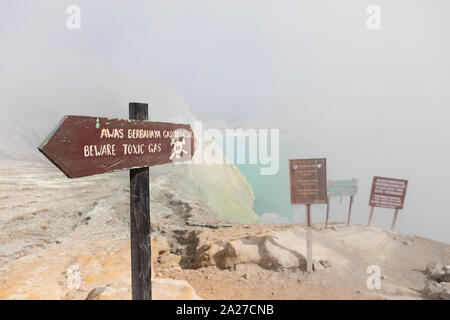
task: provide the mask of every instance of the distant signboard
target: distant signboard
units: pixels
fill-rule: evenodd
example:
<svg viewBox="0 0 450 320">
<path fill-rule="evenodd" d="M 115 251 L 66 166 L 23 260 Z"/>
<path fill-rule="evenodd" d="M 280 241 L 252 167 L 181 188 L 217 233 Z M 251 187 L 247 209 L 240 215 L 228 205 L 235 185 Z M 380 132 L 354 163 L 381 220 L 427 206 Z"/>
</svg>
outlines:
<svg viewBox="0 0 450 320">
<path fill-rule="evenodd" d="M 354 196 L 357 194 L 358 186 L 358 179 L 350 179 L 346 180 L 328 180 L 327 187 L 327 191 L 328 197 L 347 196 Z"/>
<path fill-rule="evenodd" d="M 290 184 L 291 204 L 308 204 L 327 203 L 327 190 L 326 167 L 326 158 L 321 158 L 319 159 L 297 159 L 289 160 Z"/>
<path fill-rule="evenodd" d="M 406 180 L 389 178 L 374 176 L 372 186 L 370 197 L 369 205 L 373 207 L 379 207 L 397 209 L 403 209 L 404 202 L 408 181 Z"/>
</svg>

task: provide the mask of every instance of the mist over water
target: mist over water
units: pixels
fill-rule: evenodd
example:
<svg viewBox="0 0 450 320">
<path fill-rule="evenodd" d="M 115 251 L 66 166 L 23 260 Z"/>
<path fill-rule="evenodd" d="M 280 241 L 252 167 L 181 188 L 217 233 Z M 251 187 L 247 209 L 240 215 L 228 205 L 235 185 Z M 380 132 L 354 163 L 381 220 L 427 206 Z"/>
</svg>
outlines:
<svg viewBox="0 0 450 320">
<path fill-rule="evenodd" d="M 273 176 L 260 176 L 258 165 L 237 165 L 252 185 L 256 198 L 254 208 L 258 214 L 275 213 L 280 217 L 279 221 L 283 222 L 285 217 L 292 222 L 305 222 L 305 206 L 298 205 L 290 206 L 288 159 L 296 158 L 327 157 L 327 179 L 348 179 L 355 178 L 359 179 L 358 193 L 354 200 L 351 221 L 357 223 L 367 223 L 370 208 L 368 204 L 372 180 L 374 175 L 405 179 L 409 180 L 404 209 L 400 211 L 396 226 L 396 230 L 403 233 L 415 234 L 446 242 L 450 241 L 448 229 L 449 223 L 448 210 L 444 207 L 441 199 L 445 199 L 446 190 L 444 187 L 436 189 L 429 188 L 437 183 L 436 177 L 440 176 L 443 169 L 439 164 L 430 165 L 426 171 L 417 170 L 416 164 L 409 162 L 406 156 L 396 159 L 394 155 L 384 154 L 373 155 L 362 152 L 356 148 L 342 153 L 338 150 L 327 152 L 328 148 L 324 147 L 322 152 L 308 152 L 307 143 L 303 149 L 298 139 L 281 136 L 280 149 L 280 169 L 278 174 Z M 346 222 L 349 204 L 349 197 L 335 197 L 331 198 L 330 221 Z M 372 225 L 389 230 L 392 222 L 394 209 L 376 208 Z M 325 222 L 326 205 L 312 205 L 313 222 Z M 426 197 L 429 201 L 425 200 L 421 197 Z M 360 163 L 366 164 L 361 167 Z"/>
</svg>

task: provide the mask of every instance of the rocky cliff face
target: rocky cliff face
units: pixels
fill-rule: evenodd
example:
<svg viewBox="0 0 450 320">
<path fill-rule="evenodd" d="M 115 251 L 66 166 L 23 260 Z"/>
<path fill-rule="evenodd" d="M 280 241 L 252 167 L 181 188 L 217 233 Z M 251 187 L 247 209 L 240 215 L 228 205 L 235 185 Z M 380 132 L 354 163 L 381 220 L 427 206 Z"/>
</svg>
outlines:
<svg viewBox="0 0 450 320">
<path fill-rule="evenodd" d="M 170 195 L 175 198 L 187 202 L 192 202 L 194 199 L 202 204 L 202 212 L 215 218 L 229 222 L 242 223 L 258 223 L 258 217 L 251 207 L 253 207 L 254 197 L 252 189 L 246 178 L 235 165 L 210 165 L 202 164 L 200 165 L 167 165 L 151 168 L 151 176 L 155 178 L 150 182 L 156 193 L 155 198 L 166 197 Z"/>
</svg>

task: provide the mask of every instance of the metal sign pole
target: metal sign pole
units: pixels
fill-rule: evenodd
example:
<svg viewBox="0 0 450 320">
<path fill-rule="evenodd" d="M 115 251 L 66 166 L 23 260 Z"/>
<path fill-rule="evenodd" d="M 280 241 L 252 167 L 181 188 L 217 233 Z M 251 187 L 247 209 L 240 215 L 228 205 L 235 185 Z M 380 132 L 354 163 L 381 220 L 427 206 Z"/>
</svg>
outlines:
<svg viewBox="0 0 450 320">
<path fill-rule="evenodd" d="M 393 218 L 393 222 L 391 228 L 392 232 L 394 230 L 398 214 L 398 209 L 395 209 L 394 217 Z"/>
<path fill-rule="evenodd" d="M 370 227 L 372 222 L 372 219 L 374 211 L 374 206 L 371 206 L 371 208 L 368 222 L 368 226 Z"/>
<path fill-rule="evenodd" d="M 349 206 L 348 217 L 347 226 L 349 226 L 350 225 L 351 213 L 353 201 L 353 197 L 355 196 L 351 195 L 350 198 Z"/>
</svg>

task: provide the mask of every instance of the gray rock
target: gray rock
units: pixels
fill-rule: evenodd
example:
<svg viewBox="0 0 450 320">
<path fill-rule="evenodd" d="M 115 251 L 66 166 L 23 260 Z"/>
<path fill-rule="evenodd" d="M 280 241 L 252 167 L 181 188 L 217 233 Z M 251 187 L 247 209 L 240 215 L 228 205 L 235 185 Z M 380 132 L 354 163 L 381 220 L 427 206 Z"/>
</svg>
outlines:
<svg viewBox="0 0 450 320">
<path fill-rule="evenodd" d="M 435 272 L 437 270 L 441 270 L 445 267 L 441 264 L 443 263 L 437 262 L 432 262 L 428 264 L 426 268 L 429 273 Z"/>
<path fill-rule="evenodd" d="M 443 268 L 444 272 L 445 270 L 445 275 L 442 277 L 442 281 L 445 282 L 450 282 L 450 265 L 445 265 Z"/>
<path fill-rule="evenodd" d="M 444 293 L 444 286 L 434 281 L 428 280 L 425 285 L 424 292 L 428 298 L 435 299 L 439 299 L 442 293 Z"/>
<path fill-rule="evenodd" d="M 443 279 L 446 274 L 446 273 L 444 270 L 444 266 L 439 262 L 434 262 L 429 264 L 428 263 L 427 270 L 428 274 L 434 279 L 439 281 L 443 280 Z"/>
<path fill-rule="evenodd" d="M 284 230 L 271 233 L 264 235 L 251 235 L 244 238 L 231 240 L 226 242 L 222 241 L 200 244 L 196 250 L 195 263 L 196 267 L 202 267 L 214 265 L 221 269 L 233 269 L 238 265 L 250 264 L 262 266 L 264 269 L 277 270 L 288 270 L 302 268 L 306 267 L 306 260 L 303 253 L 299 248 L 298 243 L 300 239 L 290 230 Z M 322 265 L 317 265 L 316 269 L 325 267 Z M 332 264 L 328 262 L 327 266 Z"/>
<path fill-rule="evenodd" d="M 445 300 L 450 300 L 450 283 L 446 283 L 443 285 L 444 289 L 440 295 L 440 299 L 441 298 Z M 442 283 L 441 284 L 442 286 Z"/>
</svg>

